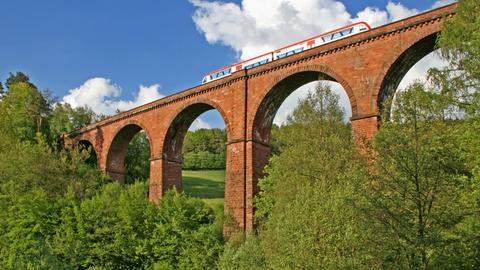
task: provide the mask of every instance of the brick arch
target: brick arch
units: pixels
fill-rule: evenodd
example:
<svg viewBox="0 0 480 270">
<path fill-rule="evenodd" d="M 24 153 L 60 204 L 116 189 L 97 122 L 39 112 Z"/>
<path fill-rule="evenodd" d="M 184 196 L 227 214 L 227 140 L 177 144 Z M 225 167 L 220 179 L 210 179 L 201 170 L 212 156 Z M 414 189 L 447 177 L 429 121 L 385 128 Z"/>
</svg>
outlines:
<svg viewBox="0 0 480 270">
<path fill-rule="evenodd" d="M 147 134 L 149 141 L 150 149 L 152 149 L 153 140 L 148 130 L 144 125 L 139 122 L 135 120 L 128 120 L 118 127 L 116 129 L 113 137 L 106 149 L 108 149 L 106 155 L 106 171 L 114 180 L 118 182 L 123 183 L 125 179 L 125 168 L 124 164 L 127 151 L 129 143 L 136 134 L 142 130 Z"/>
<path fill-rule="evenodd" d="M 356 99 L 352 89 L 348 82 L 341 75 L 324 65 L 307 65 L 292 69 L 274 78 L 265 88 L 264 94 L 258 106 L 255 110 L 252 132 L 254 140 L 264 144 L 268 144 L 270 137 L 270 130 L 276 113 L 283 102 L 290 94 L 300 87 L 308 83 L 320 80 L 328 80 L 341 84 L 349 99 L 353 116 L 357 113 Z"/>
<path fill-rule="evenodd" d="M 439 31 L 432 32 L 428 32 L 423 35 L 418 36 L 413 42 L 409 43 L 397 54 L 393 58 L 390 62 L 391 64 L 386 66 L 386 67 L 379 76 L 383 79 L 380 85 L 376 87 L 377 99 L 377 108 L 380 113 L 384 111 L 385 102 L 394 95 L 401 81 L 409 70 L 424 57 L 436 50 L 436 42 Z"/>
<path fill-rule="evenodd" d="M 209 99 L 199 97 L 183 105 L 174 111 L 171 117 L 168 121 L 168 125 L 169 129 L 173 123 L 178 116 L 188 108 L 197 104 L 204 104 L 212 108 L 208 109 L 210 110 L 215 110 L 219 112 L 225 124 L 225 127 L 227 134 L 228 137 L 232 128 L 232 124 L 228 115 L 221 105 L 221 104 Z M 200 116 L 203 112 L 205 112 L 209 110 L 205 110 L 196 117 Z M 192 119 L 195 120 L 196 118 Z"/>
<path fill-rule="evenodd" d="M 195 101 L 182 106 L 174 113 L 172 118 L 167 126 L 167 130 L 163 139 L 162 155 L 163 165 L 162 177 L 163 181 L 163 190 L 167 190 L 172 187 L 175 186 L 177 190 L 182 190 L 182 158 L 181 156 L 183 143 L 186 133 L 193 122 L 203 113 L 210 110 L 217 110 L 220 114 L 224 122 L 228 141 L 231 127 L 230 123 L 224 110 L 217 104 L 214 101 L 205 99 L 196 99 Z"/>
</svg>

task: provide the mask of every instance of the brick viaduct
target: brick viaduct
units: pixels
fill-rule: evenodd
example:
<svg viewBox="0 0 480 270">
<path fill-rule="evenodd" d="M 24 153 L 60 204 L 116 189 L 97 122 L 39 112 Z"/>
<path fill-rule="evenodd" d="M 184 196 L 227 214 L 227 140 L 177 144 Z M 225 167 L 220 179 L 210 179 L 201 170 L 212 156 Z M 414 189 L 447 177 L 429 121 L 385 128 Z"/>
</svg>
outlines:
<svg viewBox="0 0 480 270">
<path fill-rule="evenodd" d="M 270 156 L 269 138 L 273 119 L 283 100 L 298 87 L 315 80 L 331 80 L 341 84 L 349 97 L 352 111 L 351 123 L 355 138 L 370 137 L 376 132 L 379 124 L 379 113 L 386 98 L 393 94 L 405 74 L 416 62 L 435 49 L 435 42 L 445 19 L 454 15 L 457 4 L 452 4 L 325 45 L 248 70 L 243 70 L 223 79 L 189 89 L 106 119 L 69 134 L 66 139 L 67 146 L 78 143 L 91 145 L 96 153 L 99 168 L 120 183 L 124 180 L 124 160 L 129 142 L 138 131 L 144 130 L 149 138 L 151 151 L 149 199 L 157 204 L 163 193 L 173 187 L 182 190 L 181 164 L 181 150 L 185 134 L 192 122 L 203 112 L 214 109 L 220 113 L 224 120 L 227 133 L 227 152 L 225 188 L 225 212 L 233 216 L 240 229 L 247 230 L 253 227 L 253 198 L 257 191 L 257 182 Z"/>
</svg>

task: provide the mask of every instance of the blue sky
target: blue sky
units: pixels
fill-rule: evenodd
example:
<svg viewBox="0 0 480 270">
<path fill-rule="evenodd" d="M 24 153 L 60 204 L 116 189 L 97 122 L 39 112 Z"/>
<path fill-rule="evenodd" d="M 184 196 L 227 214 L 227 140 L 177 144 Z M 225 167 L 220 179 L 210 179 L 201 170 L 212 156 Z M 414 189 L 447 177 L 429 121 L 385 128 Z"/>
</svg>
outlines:
<svg viewBox="0 0 480 270">
<path fill-rule="evenodd" d="M 162 1 L 158 0 L 88 0 L 76 1 L 54 0 L 0 0 L 1 11 L 0 22 L 0 80 L 4 82 L 10 72 L 23 71 L 40 89 L 49 89 L 61 100 L 74 89 L 94 91 L 99 83 L 110 96 L 100 96 L 101 102 L 122 100 L 124 107 L 139 105 L 140 101 L 129 102 L 137 98 L 140 86 L 144 85 L 146 99 L 171 94 L 199 84 L 205 73 L 230 64 L 245 56 L 263 50 L 256 45 L 261 43 L 271 47 L 289 42 L 294 38 L 316 34 L 320 31 L 328 30 L 327 26 L 341 24 L 355 18 L 369 6 L 373 12 L 363 15 L 375 17 L 384 24 L 400 16 L 425 10 L 448 1 L 422 0 L 385 1 L 381 0 L 360 1 L 356 0 L 345 1 L 323 0 L 311 1 L 293 0 L 281 0 L 292 5 L 291 10 L 295 11 L 298 2 L 316 2 L 316 7 L 328 9 L 342 1 L 345 8 L 344 18 L 337 20 L 335 12 L 339 9 L 331 9 L 332 18 L 299 24 L 301 31 L 289 37 L 281 36 L 282 28 L 277 25 L 261 25 L 260 18 L 255 24 L 243 5 L 248 5 L 251 12 L 264 12 L 262 5 L 269 4 L 267 0 L 219 1 L 193 0 Z M 235 20 L 244 22 L 249 29 L 248 33 L 237 32 L 231 35 L 219 28 L 235 26 Z M 274 33 L 264 41 L 257 34 L 266 29 Z M 90 82 L 92 89 L 82 86 L 93 78 L 105 79 Z M 216 127 L 218 120 L 207 115 L 206 119 Z M 274 19 L 281 22 L 284 18 L 277 14 Z M 156 91 L 158 95 L 149 95 Z M 389 4 L 392 10 L 386 9 Z"/>
</svg>

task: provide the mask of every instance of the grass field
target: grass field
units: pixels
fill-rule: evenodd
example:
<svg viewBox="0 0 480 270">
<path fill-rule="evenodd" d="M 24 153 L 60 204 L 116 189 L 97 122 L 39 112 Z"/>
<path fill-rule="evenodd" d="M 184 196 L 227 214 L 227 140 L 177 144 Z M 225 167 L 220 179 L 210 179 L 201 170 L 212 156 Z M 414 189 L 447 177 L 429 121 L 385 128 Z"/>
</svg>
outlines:
<svg viewBox="0 0 480 270">
<path fill-rule="evenodd" d="M 200 198 L 215 209 L 223 211 L 225 175 L 225 170 L 221 170 L 189 171 L 185 170 L 182 171 L 183 183 L 183 188 L 185 193 L 193 197 Z"/>
</svg>

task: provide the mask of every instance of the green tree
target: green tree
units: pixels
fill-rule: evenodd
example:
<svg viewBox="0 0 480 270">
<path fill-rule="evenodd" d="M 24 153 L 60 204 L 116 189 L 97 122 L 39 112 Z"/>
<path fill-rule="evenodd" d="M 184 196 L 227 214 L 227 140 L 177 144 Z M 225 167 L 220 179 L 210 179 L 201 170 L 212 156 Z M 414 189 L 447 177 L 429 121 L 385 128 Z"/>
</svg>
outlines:
<svg viewBox="0 0 480 270">
<path fill-rule="evenodd" d="M 292 113 L 292 114 L 287 117 L 287 123 L 307 124 L 318 121 L 327 122 L 335 122 L 339 123 L 342 122 L 345 114 L 343 109 L 339 103 L 339 96 L 333 93 L 330 87 L 322 82 L 318 82 L 312 91 L 309 91 L 306 97 L 302 99 L 300 99 L 297 106 Z"/>
<path fill-rule="evenodd" d="M 9 90 L 0 103 L 0 128 L 9 133 L 20 140 L 25 140 L 34 141 L 37 133 L 45 133 L 47 125 L 45 120 L 50 110 L 49 105 L 40 92 L 33 86 L 29 83 L 23 82 L 9 83 Z"/>
<path fill-rule="evenodd" d="M 6 222 L 8 230 L 0 238 L 4 246 L 2 254 L 0 258 L 0 265 L 4 269 L 41 269 L 62 268 L 62 264 L 51 252 L 48 241 L 54 235 L 56 226 L 59 220 L 59 209 L 53 200 L 48 198 L 47 194 L 42 189 L 34 188 L 33 189 L 15 199 L 15 203 L 8 207 L 6 218 Z"/>
<path fill-rule="evenodd" d="M 182 150 L 183 158 L 183 169 L 225 169 L 226 159 L 226 149 L 225 145 L 226 141 L 226 135 L 225 131 L 217 128 L 212 129 L 201 129 L 194 131 L 188 131 L 185 137 Z"/>
<path fill-rule="evenodd" d="M 449 61 L 450 67 L 446 71 L 453 75 L 453 78 L 459 78 L 465 87 L 478 87 L 478 83 L 480 79 L 480 38 L 478 35 L 478 30 L 480 27 L 480 3 L 475 0 L 460 0 L 459 5 L 456 11 L 456 15 L 446 23 L 442 30 L 439 41 L 439 47 L 442 48 L 441 52 L 443 57 Z"/>
<path fill-rule="evenodd" d="M 397 248 L 390 251 L 391 266 L 395 268 L 416 269 L 429 269 L 430 267 L 472 269 L 479 268 L 471 258 L 464 257 L 468 254 L 445 254 L 445 245 L 457 245 L 459 238 L 454 237 L 459 226 L 474 213 L 478 213 L 477 196 L 471 194 L 478 194 L 480 183 L 475 183 L 466 167 L 458 146 L 461 123 L 453 119 L 448 97 L 427 89 L 422 85 L 417 83 L 396 95 L 394 107 L 391 112 L 390 120 L 384 123 L 375 138 L 373 157 L 375 161 L 372 171 L 372 181 L 366 186 L 365 193 L 371 207 L 368 211 L 377 222 L 372 222 L 372 226 L 378 226 L 376 231 L 385 233 Z M 464 262 L 459 265 L 438 263 L 437 259 L 442 256 Z M 475 246 L 469 246 L 467 253 Z"/>
<path fill-rule="evenodd" d="M 0 101 L 2 99 L 4 94 L 5 94 L 5 91 L 2 83 L 0 81 Z"/>
<path fill-rule="evenodd" d="M 26 84 L 30 87 L 37 89 L 37 87 L 33 84 L 30 81 L 29 77 L 25 74 L 21 72 L 16 72 L 15 74 L 11 73 L 9 73 L 9 77 L 7 78 L 6 83 L 7 88 L 10 89 L 11 86 L 18 83 L 24 83 Z"/>
<path fill-rule="evenodd" d="M 144 181 L 149 179 L 150 167 L 150 143 L 146 133 L 142 131 L 138 133 L 134 136 L 129 144 L 126 155 L 125 160 L 125 165 L 126 183 L 129 184 L 134 182 L 140 180 Z"/>
<path fill-rule="evenodd" d="M 382 256 L 376 255 L 382 251 L 370 243 L 369 239 L 373 232 L 369 230 L 368 221 L 355 204 L 361 204 L 364 199 L 358 193 L 367 176 L 365 160 L 356 153 L 349 126 L 343 122 L 343 113 L 336 96 L 329 87 L 320 84 L 305 99 L 300 101 L 301 106 L 295 109 L 287 125 L 281 128 L 280 137 L 283 144 L 281 153 L 271 159 L 266 171 L 268 176 L 260 180 L 260 195 L 255 199 L 256 219 L 260 224 L 258 235 L 250 237 L 243 245 L 236 247 L 229 243 L 225 253 L 220 262 L 220 267 L 233 270 L 233 266 L 246 270 L 249 264 L 256 264 L 268 269 L 364 269 L 379 268 Z"/>
<path fill-rule="evenodd" d="M 150 269 L 153 265 L 165 269 L 205 269 L 214 264 L 221 248 L 221 232 L 215 227 L 213 211 L 199 200 L 189 198 L 174 191 L 167 193 L 164 197 L 159 208 L 150 203 L 147 198 L 148 184 L 139 182 L 125 187 L 115 183 L 107 184 L 95 197 L 83 201 L 79 204 L 69 199 L 70 206 L 65 207 L 62 212 L 62 222 L 54 241 L 55 245 L 55 253 L 74 268 L 103 267 L 109 269 Z"/>
<path fill-rule="evenodd" d="M 57 204 L 58 200 L 70 189 L 75 191 L 74 196 L 77 201 L 93 195 L 104 181 L 103 177 L 98 171 L 84 164 L 86 153 L 76 150 L 55 152 L 41 139 L 34 143 L 27 141 L 18 141 L 0 130 L 0 161 L 0 213 L 0 269 L 61 269 L 62 263 L 52 253 L 50 241 L 55 233 L 55 229 L 59 222 L 60 205 Z"/>
<path fill-rule="evenodd" d="M 61 134 L 68 133 L 81 128 L 92 123 L 97 120 L 97 116 L 92 110 L 87 107 L 72 108 L 68 103 L 63 104 L 56 104 L 54 108 L 49 115 L 48 121 L 49 131 L 49 135 L 52 141 L 54 141 L 60 138 Z"/>
</svg>

